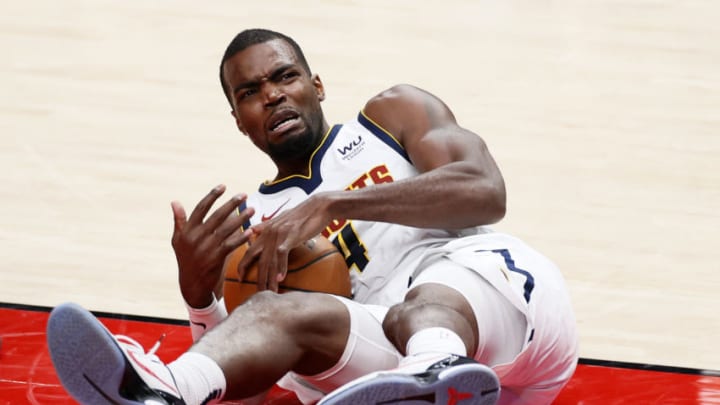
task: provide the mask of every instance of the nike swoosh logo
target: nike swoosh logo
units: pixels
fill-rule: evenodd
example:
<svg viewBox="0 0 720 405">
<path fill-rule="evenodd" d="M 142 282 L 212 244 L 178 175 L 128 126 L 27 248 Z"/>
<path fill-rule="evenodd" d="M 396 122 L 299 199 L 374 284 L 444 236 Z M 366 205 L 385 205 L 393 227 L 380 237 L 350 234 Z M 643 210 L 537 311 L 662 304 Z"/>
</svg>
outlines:
<svg viewBox="0 0 720 405">
<path fill-rule="evenodd" d="M 271 219 L 290 201 L 289 197 L 285 202 L 278 207 L 274 212 L 267 216 L 263 214 L 261 217 L 261 221 L 263 222 Z"/>
<path fill-rule="evenodd" d="M 143 371 L 148 374 L 154 378 L 168 389 L 170 393 L 174 395 L 179 398 L 182 398 L 177 388 L 173 384 L 166 381 L 158 375 L 152 370 L 143 363 L 142 360 L 138 359 L 134 351 L 128 350 L 123 350 L 127 363 L 132 363 Z M 117 336 L 116 338 L 118 342 L 124 342 L 129 343 L 124 336 Z M 126 364 L 126 367 L 134 367 L 130 364 Z M 165 365 L 162 366 L 166 367 Z"/>
<path fill-rule="evenodd" d="M 131 351 L 127 351 L 128 357 L 132 361 L 145 372 L 153 377 L 162 384 L 170 390 L 170 392 L 178 397 L 182 397 L 181 396 L 176 387 L 166 381 L 159 376 L 146 366 L 139 360 L 136 357 L 135 353 Z"/>
</svg>

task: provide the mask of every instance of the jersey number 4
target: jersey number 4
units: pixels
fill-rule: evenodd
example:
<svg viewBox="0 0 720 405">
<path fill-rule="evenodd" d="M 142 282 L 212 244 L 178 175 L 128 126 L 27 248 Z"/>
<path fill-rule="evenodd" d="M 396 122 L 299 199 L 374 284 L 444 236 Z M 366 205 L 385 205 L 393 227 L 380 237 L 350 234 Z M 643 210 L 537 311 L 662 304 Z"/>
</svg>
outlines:
<svg viewBox="0 0 720 405">
<path fill-rule="evenodd" d="M 353 228 L 351 222 L 350 222 L 341 229 L 337 236 L 332 242 L 344 256 L 348 269 L 352 270 L 354 266 L 356 271 L 362 272 L 367 265 L 369 261 L 367 250 L 360 240 L 357 234 Z"/>
</svg>

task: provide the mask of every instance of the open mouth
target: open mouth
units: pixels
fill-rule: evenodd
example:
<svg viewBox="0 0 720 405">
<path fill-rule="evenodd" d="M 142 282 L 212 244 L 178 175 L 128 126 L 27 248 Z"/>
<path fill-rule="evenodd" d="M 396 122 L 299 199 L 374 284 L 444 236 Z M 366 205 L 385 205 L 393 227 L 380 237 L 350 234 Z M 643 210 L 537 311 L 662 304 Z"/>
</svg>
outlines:
<svg viewBox="0 0 720 405">
<path fill-rule="evenodd" d="M 283 110 L 273 115 L 270 120 L 268 124 L 268 128 L 270 132 L 279 133 L 283 132 L 291 128 L 300 122 L 300 118 L 298 114 L 294 111 L 290 110 Z"/>
</svg>

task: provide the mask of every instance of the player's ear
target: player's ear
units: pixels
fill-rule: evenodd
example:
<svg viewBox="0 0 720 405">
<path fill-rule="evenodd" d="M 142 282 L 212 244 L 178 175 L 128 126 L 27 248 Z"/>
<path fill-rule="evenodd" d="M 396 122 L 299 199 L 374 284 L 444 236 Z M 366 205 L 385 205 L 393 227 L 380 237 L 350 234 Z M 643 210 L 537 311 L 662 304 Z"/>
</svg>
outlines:
<svg viewBox="0 0 720 405">
<path fill-rule="evenodd" d="M 244 134 L 245 135 L 247 135 L 247 133 L 244 129 L 234 110 L 231 110 L 231 114 L 233 117 L 240 132 Z"/>
<path fill-rule="evenodd" d="M 325 93 L 324 86 L 318 74 L 313 74 L 311 78 L 314 87 L 319 100 L 322 101 L 325 99 Z"/>
</svg>

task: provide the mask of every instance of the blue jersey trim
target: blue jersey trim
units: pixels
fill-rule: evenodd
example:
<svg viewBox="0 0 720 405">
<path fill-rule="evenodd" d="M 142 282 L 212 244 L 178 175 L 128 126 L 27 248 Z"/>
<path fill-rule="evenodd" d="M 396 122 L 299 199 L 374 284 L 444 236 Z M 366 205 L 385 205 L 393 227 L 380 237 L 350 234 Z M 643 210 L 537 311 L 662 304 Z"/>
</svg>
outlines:
<svg viewBox="0 0 720 405">
<path fill-rule="evenodd" d="M 303 175 L 294 175 L 269 183 L 264 183 L 260 185 L 259 192 L 263 194 L 273 194 L 292 187 L 297 187 L 302 189 L 308 194 L 312 193 L 322 182 L 322 176 L 320 170 L 320 166 L 324 155 L 327 151 L 343 125 L 334 125 L 328 133 L 326 137 L 312 155 L 310 162 L 309 174 L 307 176 Z"/>
<path fill-rule="evenodd" d="M 412 164 L 408 154 L 399 142 L 387 131 L 368 117 L 361 111 L 358 115 L 358 122 L 364 127 L 372 133 L 379 139 L 394 150 L 407 161 Z"/>
<path fill-rule="evenodd" d="M 236 210 L 236 214 L 238 215 L 247 208 L 247 204 L 244 200 L 238 207 Z M 244 222 L 242 226 L 244 231 L 250 228 L 251 226 L 250 220 L 249 219 Z"/>
<path fill-rule="evenodd" d="M 517 273 L 521 274 L 526 277 L 526 280 L 523 287 L 524 293 L 524 299 L 529 303 L 531 296 L 531 294 L 534 289 L 535 284 L 534 280 L 534 276 L 529 272 L 525 270 L 515 267 L 515 263 L 507 249 L 492 249 L 491 252 L 499 254 L 502 256 L 509 270 Z M 487 250 L 479 250 L 476 252 L 487 252 Z"/>
<path fill-rule="evenodd" d="M 525 300 L 529 303 L 531 294 L 533 290 L 535 285 L 534 281 L 534 277 L 527 271 L 516 267 L 514 261 L 511 257 L 509 251 L 506 249 L 496 249 L 492 252 L 501 254 L 504 259 L 509 270 L 519 273 L 525 276 L 526 280 L 524 284 L 524 296 Z"/>
</svg>

